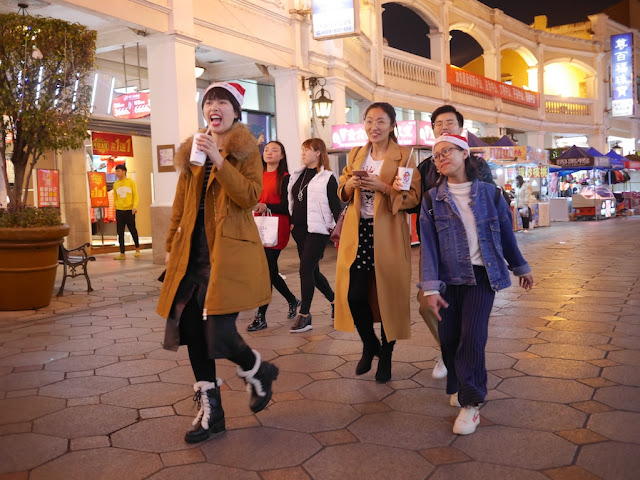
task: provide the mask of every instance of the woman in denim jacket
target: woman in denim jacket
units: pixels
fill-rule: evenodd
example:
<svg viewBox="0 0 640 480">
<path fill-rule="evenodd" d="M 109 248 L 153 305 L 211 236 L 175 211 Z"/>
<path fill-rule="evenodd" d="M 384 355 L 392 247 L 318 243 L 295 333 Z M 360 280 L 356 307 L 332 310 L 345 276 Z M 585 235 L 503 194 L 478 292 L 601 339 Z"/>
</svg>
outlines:
<svg viewBox="0 0 640 480">
<path fill-rule="evenodd" d="M 511 286 L 509 269 L 519 278 L 520 286 L 527 290 L 533 286 L 533 278 L 528 264 L 520 253 L 513 232 L 509 208 L 494 186 L 478 180 L 474 165 L 469 160 L 469 147 L 465 138 L 457 135 L 447 134 L 437 138 L 433 148 L 433 160 L 441 176 L 437 186 L 431 189 L 423 198 L 420 218 L 422 251 L 421 259 L 422 281 L 418 286 L 423 291 L 432 314 L 438 319 L 443 358 L 448 371 L 446 392 L 451 395 L 450 405 L 462 407 L 453 428 L 455 434 L 472 434 L 479 423 L 479 404 L 485 401 L 487 377 L 484 352 L 488 334 L 488 323 L 496 291 Z"/>
</svg>

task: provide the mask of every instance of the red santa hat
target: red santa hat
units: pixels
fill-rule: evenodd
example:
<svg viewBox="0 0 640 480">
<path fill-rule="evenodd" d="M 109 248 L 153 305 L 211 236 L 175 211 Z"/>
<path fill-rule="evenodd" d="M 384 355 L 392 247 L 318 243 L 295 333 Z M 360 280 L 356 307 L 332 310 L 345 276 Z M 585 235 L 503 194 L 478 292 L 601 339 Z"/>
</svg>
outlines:
<svg viewBox="0 0 640 480">
<path fill-rule="evenodd" d="M 465 137 L 458 135 L 445 133 L 436 139 L 434 143 L 434 147 L 441 142 L 448 142 L 453 144 L 468 152 L 469 154 L 470 150 L 469 145 L 467 140 Z"/>
<path fill-rule="evenodd" d="M 234 96 L 240 106 L 242 106 L 245 90 L 240 84 L 232 82 L 215 82 L 207 87 L 203 95 L 203 99 L 211 89 L 216 88 L 222 88 L 226 90 Z"/>
</svg>

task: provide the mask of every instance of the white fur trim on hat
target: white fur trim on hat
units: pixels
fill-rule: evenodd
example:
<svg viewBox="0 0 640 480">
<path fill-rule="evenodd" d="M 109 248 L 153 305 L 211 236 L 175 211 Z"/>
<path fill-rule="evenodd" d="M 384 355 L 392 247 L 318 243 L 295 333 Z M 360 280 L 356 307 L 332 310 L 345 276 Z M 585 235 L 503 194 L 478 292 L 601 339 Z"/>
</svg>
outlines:
<svg viewBox="0 0 640 480">
<path fill-rule="evenodd" d="M 443 134 L 434 141 L 434 147 L 441 142 L 448 142 L 453 144 L 468 152 L 469 154 L 470 150 L 469 145 L 467 139 L 463 136 L 451 134 Z"/>
<path fill-rule="evenodd" d="M 245 92 L 245 89 L 240 85 L 236 83 L 228 82 L 215 82 L 207 87 L 203 95 L 203 97 L 213 88 L 222 88 L 226 90 L 233 95 L 238 102 L 240 106 L 242 106 Z"/>
</svg>

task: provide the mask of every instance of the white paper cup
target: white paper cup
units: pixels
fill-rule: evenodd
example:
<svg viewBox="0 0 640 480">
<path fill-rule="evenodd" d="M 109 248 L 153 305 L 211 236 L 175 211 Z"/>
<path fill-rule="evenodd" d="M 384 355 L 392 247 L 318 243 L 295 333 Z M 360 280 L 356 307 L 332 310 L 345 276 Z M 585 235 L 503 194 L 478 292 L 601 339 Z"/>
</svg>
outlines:
<svg viewBox="0 0 640 480">
<path fill-rule="evenodd" d="M 398 167 L 398 175 L 402 183 L 401 190 L 410 190 L 411 186 L 413 171 L 413 167 Z"/>
<path fill-rule="evenodd" d="M 191 151 L 190 156 L 190 164 L 197 166 L 201 166 L 205 164 L 207 156 L 204 151 L 198 150 L 196 140 L 200 136 L 205 134 L 203 133 L 194 133 Z"/>
</svg>

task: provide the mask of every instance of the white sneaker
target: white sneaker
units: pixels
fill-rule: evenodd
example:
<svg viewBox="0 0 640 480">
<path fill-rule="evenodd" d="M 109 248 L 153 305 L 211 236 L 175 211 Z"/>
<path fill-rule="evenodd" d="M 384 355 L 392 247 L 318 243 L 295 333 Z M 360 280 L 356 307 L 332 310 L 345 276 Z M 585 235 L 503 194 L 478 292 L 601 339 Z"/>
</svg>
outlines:
<svg viewBox="0 0 640 480">
<path fill-rule="evenodd" d="M 446 377 L 448 372 L 443 360 L 442 356 L 441 355 L 436 358 L 436 362 L 434 367 L 432 371 L 432 378 L 437 379 L 441 379 Z"/>
<path fill-rule="evenodd" d="M 449 402 L 451 406 L 460 408 L 461 406 L 458 399 L 458 393 L 455 393 L 451 395 L 450 400 Z"/>
<path fill-rule="evenodd" d="M 453 428 L 453 434 L 466 435 L 474 433 L 480 422 L 479 409 L 478 407 L 470 406 L 466 406 L 461 409 L 459 414 L 455 421 Z"/>
</svg>

